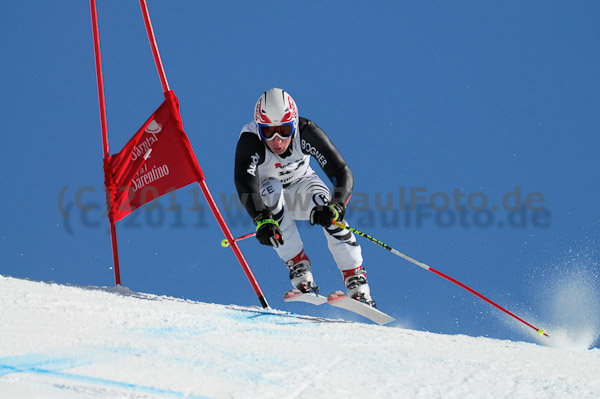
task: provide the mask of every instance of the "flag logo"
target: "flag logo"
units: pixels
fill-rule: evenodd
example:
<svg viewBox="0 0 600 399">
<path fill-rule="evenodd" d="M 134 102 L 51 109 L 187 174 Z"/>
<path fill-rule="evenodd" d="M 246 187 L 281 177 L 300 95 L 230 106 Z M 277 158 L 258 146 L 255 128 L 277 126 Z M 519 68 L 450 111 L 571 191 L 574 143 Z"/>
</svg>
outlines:
<svg viewBox="0 0 600 399">
<path fill-rule="evenodd" d="M 146 132 L 152 134 L 156 134 L 161 132 L 162 130 L 162 125 L 158 123 L 157 123 L 155 119 L 153 119 L 148 126 L 145 131 Z"/>
</svg>

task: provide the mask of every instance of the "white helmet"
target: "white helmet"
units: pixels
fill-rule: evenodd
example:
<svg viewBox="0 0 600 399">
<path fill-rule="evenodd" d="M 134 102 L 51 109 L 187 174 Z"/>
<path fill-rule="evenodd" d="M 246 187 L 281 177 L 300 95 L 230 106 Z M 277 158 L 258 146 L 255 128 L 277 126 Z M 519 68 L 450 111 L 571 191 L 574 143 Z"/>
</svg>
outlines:
<svg viewBox="0 0 600 399">
<path fill-rule="evenodd" d="M 298 109 L 294 100 L 288 93 L 281 89 L 277 88 L 272 88 L 261 95 L 256 104 L 254 118 L 258 128 L 261 138 L 265 140 L 270 140 L 274 138 L 277 133 L 282 139 L 286 139 L 292 136 L 296 130 L 299 118 Z"/>
</svg>

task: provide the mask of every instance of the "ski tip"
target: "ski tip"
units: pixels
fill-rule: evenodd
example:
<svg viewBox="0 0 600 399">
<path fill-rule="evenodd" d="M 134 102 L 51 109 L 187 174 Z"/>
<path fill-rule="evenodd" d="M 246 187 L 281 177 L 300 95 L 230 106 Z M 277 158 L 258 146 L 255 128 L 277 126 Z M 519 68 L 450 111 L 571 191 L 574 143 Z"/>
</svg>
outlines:
<svg viewBox="0 0 600 399">
<path fill-rule="evenodd" d="M 328 295 L 327 300 L 328 303 L 333 303 L 343 299 L 347 297 L 347 296 L 344 292 L 340 291 L 334 291 Z"/>
<path fill-rule="evenodd" d="M 341 291 L 334 291 L 327 297 L 327 301 L 330 305 L 350 311 L 369 319 L 379 325 L 386 325 L 396 320 L 394 318 L 363 302 L 351 298 Z"/>
</svg>

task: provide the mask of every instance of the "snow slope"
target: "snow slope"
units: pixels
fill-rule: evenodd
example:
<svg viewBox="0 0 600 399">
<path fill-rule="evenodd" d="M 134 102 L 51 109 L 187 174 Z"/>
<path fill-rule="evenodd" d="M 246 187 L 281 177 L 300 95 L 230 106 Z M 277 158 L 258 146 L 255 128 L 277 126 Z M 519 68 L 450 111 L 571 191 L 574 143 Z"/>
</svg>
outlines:
<svg viewBox="0 0 600 399">
<path fill-rule="evenodd" d="M 69 286 L 23 280 L 0 276 L 0 398 L 7 398 L 247 398 L 355 397 L 426 398 L 600 398 L 600 350 L 559 349 L 532 344 L 462 336 L 451 336 L 331 319 L 322 319 L 254 308 L 208 304 L 133 292 L 126 289 Z"/>
</svg>

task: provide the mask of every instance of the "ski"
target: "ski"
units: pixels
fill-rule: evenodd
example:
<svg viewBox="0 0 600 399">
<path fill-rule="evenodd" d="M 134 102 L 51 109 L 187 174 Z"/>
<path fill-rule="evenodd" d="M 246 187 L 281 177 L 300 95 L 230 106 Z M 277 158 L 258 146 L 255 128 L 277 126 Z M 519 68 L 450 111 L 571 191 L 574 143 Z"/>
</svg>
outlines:
<svg viewBox="0 0 600 399">
<path fill-rule="evenodd" d="M 395 320 L 394 318 L 384 313 L 373 307 L 349 297 L 343 291 L 335 291 L 327 297 L 327 301 L 330 305 L 344 309 L 353 312 L 371 320 L 380 325 L 385 325 Z"/>
<path fill-rule="evenodd" d="M 318 305 L 328 303 L 332 306 L 338 307 L 360 315 L 380 325 L 385 325 L 395 320 L 394 318 L 366 304 L 350 298 L 344 293 L 341 291 L 336 291 L 332 293 L 327 297 L 318 294 L 313 292 L 309 293 L 304 293 L 297 289 L 293 289 L 284 293 L 284 302 L 303 302 Z"/>
<path fill-rule="evenodd" d="M 284 293 L 284 302 L 304 302 L 309 303 L 315 305 L 319 305 L 327 303 L 327 297 L 325 297 L 313 292 L 308 293 L 304 293 L 297 289 L 293 289 Z"/>
</svg>

